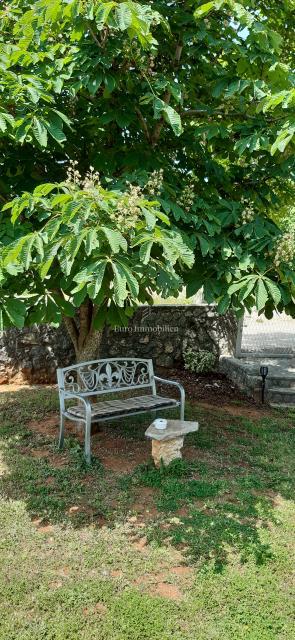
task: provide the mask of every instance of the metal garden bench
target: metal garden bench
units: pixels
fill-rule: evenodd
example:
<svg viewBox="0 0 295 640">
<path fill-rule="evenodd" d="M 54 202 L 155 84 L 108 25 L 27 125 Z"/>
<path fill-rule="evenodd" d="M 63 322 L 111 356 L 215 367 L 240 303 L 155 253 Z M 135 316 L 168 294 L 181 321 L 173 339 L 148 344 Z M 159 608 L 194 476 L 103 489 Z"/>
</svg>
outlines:
<svg viewBox="0 0 295 640">
<path fill-rule="evenodd" d="M 64 418 L 85 423 L 85 453 L 86 461 L 90 464 L 91 456 L 91 423 L 111 420 L 141 413 L 171 408 L 180 407 L 180 419 L 184 420 L 185 396 L 184 388 L 177 382 L 163 379 L 154 375 L 153 364 L 152 360 L 148 360 L 132 358 L 112 358 L 87 362 L 57 370 L 60 405 L 60 424 L 59 447 L 63 447 L 64 437 Z M 180 396 L 178 400 L 157 395 L 156 382 L 176 386 L 180 392 Z M 113 393 L 117 394 L 137 391 L 146 390 L 145 395 L 133 395 L 119 399 L 106 399 L 96 402 L 96 397 Z M 72 404 L 75 399 L 76 404 Z"/>
</svg>

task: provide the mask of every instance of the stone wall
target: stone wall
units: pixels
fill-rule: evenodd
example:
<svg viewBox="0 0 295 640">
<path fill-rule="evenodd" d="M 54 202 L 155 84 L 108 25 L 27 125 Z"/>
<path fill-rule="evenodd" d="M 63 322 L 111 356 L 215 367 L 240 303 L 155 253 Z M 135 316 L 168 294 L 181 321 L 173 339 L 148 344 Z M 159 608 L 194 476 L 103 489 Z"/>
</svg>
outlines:
<svg viewBox="0 0 295 640">
<path fill-rule="evenodd" d="M 189 345 L 196 349 L 205 349 L 214 352 L 217 362 L 220 355 L 234 352 L 237 328 L 236 319 L 230 314 L 221 317 L 217 314 L 214 306 L 198 305 L 179 306 L 171 305 L 163 305 L 151 307 L 140 307 L 127 328 L 106 329 L 102 340 L 101 357 L 136 356 L 153 359 L 156 366 L 179 367 L 183 366 L 182 355 L 183 346 Z M 55 369 L 59 366 L 67 366 L 75 361 L 73 348 L 64 328 L 55 329 L 42 324 L 21 330 L 11 329 L 0 335 L 0 383 L 17 382 L 54 382 L 56 378 Z"/>
<path fill-rule="evenodd" d="M 10 329 L 0 334 L 0 384 L 4 384 L 12 382 L 17 383 L 50 383 L 56 381 L 56 368 L 59 366 L 66 366 L 74 362 L 75 358 L 74 350 L 64 327 L 55 328 L 45 325 L 35 325 L 21 330 L 15 329 Z"/>
</svg>

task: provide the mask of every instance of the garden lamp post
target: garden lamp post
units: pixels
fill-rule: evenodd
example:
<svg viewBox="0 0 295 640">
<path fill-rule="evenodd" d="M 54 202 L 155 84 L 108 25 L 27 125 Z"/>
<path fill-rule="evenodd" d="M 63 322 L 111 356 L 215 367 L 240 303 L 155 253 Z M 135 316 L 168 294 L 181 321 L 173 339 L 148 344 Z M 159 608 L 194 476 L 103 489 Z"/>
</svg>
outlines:
<svg viewBox="0 0 295 640">
<path fill-rule="evenodd" d="M 260 367 L 260 374 L 262 378 L 262 386 L 261 388 L 262 390 L 261 399 L 263 405 L 265 401 L 265 393 L 266 379 L 269 371 L 268 367 L 263 365 L 263 366 Z"/>
</svg>

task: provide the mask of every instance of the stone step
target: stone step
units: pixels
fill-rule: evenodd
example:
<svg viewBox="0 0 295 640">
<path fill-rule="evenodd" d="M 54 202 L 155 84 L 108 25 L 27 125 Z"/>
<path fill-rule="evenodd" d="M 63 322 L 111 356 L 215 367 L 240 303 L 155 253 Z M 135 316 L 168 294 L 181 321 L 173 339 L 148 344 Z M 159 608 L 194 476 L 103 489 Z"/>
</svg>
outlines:
<svg viewBox="0 0 295 640">
<path fill-rule="evenodd" d="M 268 376 L 266 381 L 267 383 L 267 387 L 270 388 L 287 388 L 294 389 L 295 392 L 295 376 L 287 375 L 285 377 L 279 376 L 275 376 L 271 375 L 269 376 Z"/>
<path fill-rule="evenodd" d="M 280 405 L 287 404 L 295 407 L 295 389 L 287 387 L 273 387 L 267 389 L 267 399 L 270 404 L 275 404 Z"/>
<path fill-rule="evenodd" d="M 291 409 L 295 410 L 295 406 L 294 404 L 284 403 L 270 403 L 270 405 L 272 408 L 287 409 Z"/>
</svg>

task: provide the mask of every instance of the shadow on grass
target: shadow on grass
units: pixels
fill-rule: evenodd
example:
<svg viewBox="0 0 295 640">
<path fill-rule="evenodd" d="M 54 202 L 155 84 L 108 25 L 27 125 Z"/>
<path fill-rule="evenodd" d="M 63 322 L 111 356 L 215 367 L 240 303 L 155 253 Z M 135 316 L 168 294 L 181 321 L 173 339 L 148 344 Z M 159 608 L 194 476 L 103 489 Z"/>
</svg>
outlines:
<svg viewBox="0 0 295 640">
<path fill-rule="evenodd" d="M 187 418 L 200 420 L 200 432 L 188 436 L 184 460 L 174 462 L 167 468 L 156 470 L 151 463 L 139 465 L 132 473 L 110 472 L 95 458 L 90 468 L 85 464 L 80 443 L 76 437 L 67 436 L 65 451 L 59 454 L 56 447 L 57 421 L 57 395 L 55 390 L 46 389 L 28 389 L 0 395 L 2 417 L 0 431 L 2 462 L 1 493 L 9 499 L 24 500 L 32 519 L 39 519 L 44 523 L 69 523 L 73 526 L 112 524 L 119 519 L 124 519 L 130 511 L 144 523 L 148 540 L 158 544 L 170 543 L 184 550 L 193 562 L 214 559 L 216 571 L 221 571 L 233 549 L 237 551 L 242 562 L 253 556 L 257 564 L 265 563 L 272 554 L 271 547 L 263 542 L 262 530 L 275 518 L 275 505 L 278 494 L 290 500 L 294 495 L 293 440 L 294 414 L 290 412 L 274 412 L 270 416 L 254 421 L 244 417 L 232 417 L 224 412 L 201 409 L 196 405 L 189 406 Z M 119 425 L 108 425 L 110 437 L 118 439 L 118 448 L 124 437 L 132 453 L 136 442 L 142 441 L 149 418 L 145 415 L 120 421 Z M 44 421 L 44 429 L 37 431 L 29 427 L 33 420 Z M 145 511 L 153 507 L 153 517 L 145 518 Z M 134 505 L 141 503 L 140 515 Z M 148 499 L 143 488 L 149 491 Z"/>
</svg>

